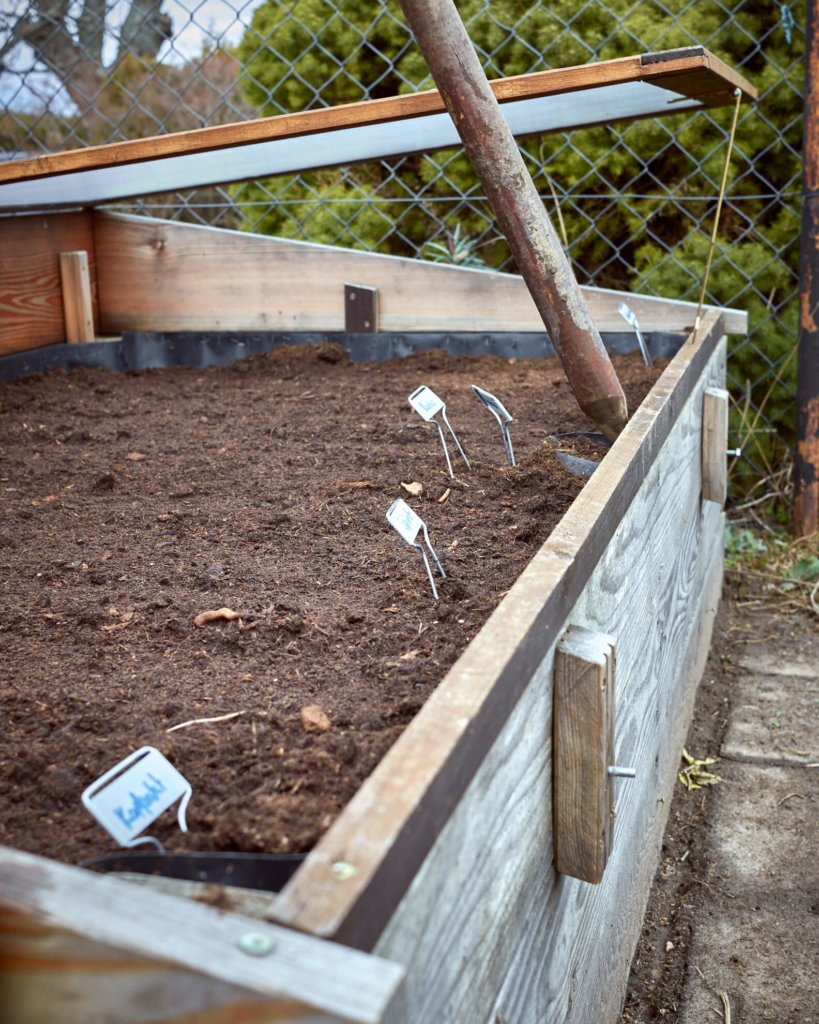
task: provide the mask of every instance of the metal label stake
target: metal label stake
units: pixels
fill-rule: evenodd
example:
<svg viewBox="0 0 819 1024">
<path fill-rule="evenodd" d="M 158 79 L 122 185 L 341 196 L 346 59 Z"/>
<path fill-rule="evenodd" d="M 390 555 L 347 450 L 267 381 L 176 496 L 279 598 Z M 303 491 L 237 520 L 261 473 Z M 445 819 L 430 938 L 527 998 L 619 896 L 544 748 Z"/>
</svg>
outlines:
<svg viewBox="0 0 819 1024">
<path fill-rule="evenodd" d="M 618 307 L 618 312 L 635 331 L 643 358 L 646 366 L 650 367 L 653 365 L 651 357 L 648 351 L 647 345 L 640 329 L 638 320 L 633 311 L 625 303 L 621 303 Z"/>
<path fill-rule="evenodd" d="M 446 404 L 430 388 L 422 385 L 410 394 L 408 399 L 409 403 L 424 420 L 435 424 L 439 432 L 445 456 L 450 477 L 454 478 L 451 462 L 441 423 L 435 418 L 439 411 L 467 467 L 471 470 L 470 464 L 446 415 Z"/>
<path fill-rule="evenodd" d="M 404 500 L 399 498 L 394 501 L 387 512 L 386 518 L 390 524 L 409 545 L 419 549 L 422 555 L 431 586 L 434 598 L 438 600 L 438 593 L 424 546 L 417 539 L 419 532 L 423 533 L 424 541 L 435 562 L 442 577 L 447 578 L 443 568 L 430 542 L 426 525 L 422 519 L 410 508 Z"/>
<path fill-rule="evenodd" d="M 473 383 L 472 389 L 481 401 L 493 415 L 499 424 L 508 464 L 512 466 L 516 466 L 508 425 L 514 418 L 496 397 Z"/>
</svg>

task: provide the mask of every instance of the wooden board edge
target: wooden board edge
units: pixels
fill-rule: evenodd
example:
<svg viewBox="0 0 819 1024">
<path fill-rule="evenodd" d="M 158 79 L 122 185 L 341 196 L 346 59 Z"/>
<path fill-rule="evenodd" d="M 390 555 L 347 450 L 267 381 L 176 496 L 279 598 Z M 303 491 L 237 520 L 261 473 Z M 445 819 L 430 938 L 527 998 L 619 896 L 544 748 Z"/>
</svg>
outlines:
<svg viewBox="0 0 819 1024">
<path fill-rule="evenodd" d="M 371 948 L 536 669 L 564 626 L 561 612 L 575 605 L 610 537 L 641 487 L 645 466 L 653 461 L 725 333 L 719 314 L 706 314 L 699 336 L 688 339 L 563 519 L 487 622 L 376 769 L 274 901 L 271 919 L 363 949 Z"/>
<path fill-rule="evenodd" d="M 334 314 L 326 312 L 308 330 L 343 330 L 343 286 L 353 278 L 358 285 L 379 288 L 379 329 L 409 334 L 419 330 L 472 331 L 512 330 L 546 332 L 524 280 L 519 275 L 445 265 L 411 258 L 367 252 L 200 225 L 185 224 L 131 214 L 94 211 L 96 246 L 106 255 L 99 272 L 100 329 L 108 334 L 129 330 L 173 330 L 168 321 L 180 318 L 172 309 L 154 312 L 155 293 L 143 281 L 152 282 L 176 249 L 184 256 L 190 238 L 200 254 L 222 246 L 230 249 L 230 264 L 246 266 L 245 279 L 255 273 L 261 281 L 275 260 L 309 262 L 311 276 L 304 281 L 305 297 L 296 287 L 280 300 L 287 303 L 280 329 L 292 331 L 303 328 L 294 311 L 312 307 L 317 290 L 328 296 L 337 296 Z M 643 331 L 691 333 L 698 308 L 696 303 L 588 286 L 580 286 L 599 331 L 624 331 L 628 329 L 617 308 L 624 300 L 635 313 Z M 225 330 L 260 329 L 263 322 L 272 330 L 279 326 L 269 310 L 242 309 L 240 321 L 223 306 L 218 312 Z M 736 309 L 720 309 L 727 333 L 747 333 L 747 313 Z M 224 260 L 213 257 L 213 294 L 220 294 L 224 286 Z M 128 317 L 124 316 L 116 292 L 117 282 L 128 281 Z M 197 266 L 197 287 L 209 287 L 207 266 Z M 441 290 L 446 294 L 446 316 L 436 315 L 435 301 Z M 483 318 L 494 310 L 515 310 L 514 319 L 499 313 L 493 323 Z M 494 301 L 490 310 L 484 298 L 476 316 L 476 297 L 492 295 Z M 144 267 L 146 259 L 157 265 Z M 141 271 L 135 276 L 133 262 Z"/>
<path fill-rule="evenodd" d="M 173 964 L 189 972 L 210 977 L 284 1004 L 293 1020 L 316 1017 L 315 1009 L 346 1021 L 377 1024 L 388 1018 L 393 1004 L 400 1003 L 405 968 L 395 963 L 221 909 L 157 891 L 150 892 L 110 875 L 102 875 L 0 846 L 0 906 L 36 921 L 38 928 L 50 927 L 76 934 L 86 940 L 148 960 Z"/>
<path fill-rule="evenodd" d="M 376 124 L 445 111 L 443 101 L 436 89 L 423 92 L 285 114 L 222 125 L 208 126 L 181 132 L 70 150 L 0 163 L 0 184 L 29 180 L 80 171 L 143 162 L 191 153 L 199 153 L 265 141 L 312 134 L 334 129 Z M 635 80 L 658 81 L 669 77 L 668 88 L 674 89 L 677 76 L 694 68 L 705 68 L 714 78 L 714 95 L 725 91 L 719 80 L 729 69 L 721 62 L 708 63 L 698 54 L 689 58 L 681 57 L 673 63 L 661 62 L 646 68 L 643 55 L 537 72 L 505 79 L 495 79 L 490 83 L 499 101 L 546 96 Z M 731 84 L 742 82 L 743 95 L 749 95 L 754 89 L 734 72 L 730 72 Z"/>
</svg>

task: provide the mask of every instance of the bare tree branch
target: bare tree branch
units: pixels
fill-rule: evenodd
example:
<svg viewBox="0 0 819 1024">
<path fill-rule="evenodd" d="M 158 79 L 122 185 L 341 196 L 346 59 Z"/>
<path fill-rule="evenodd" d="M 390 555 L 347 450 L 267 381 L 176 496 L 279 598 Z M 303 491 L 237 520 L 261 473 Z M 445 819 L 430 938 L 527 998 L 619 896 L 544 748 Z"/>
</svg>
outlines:
<svg viewBox="0 0 819 1024">
<path fill-rule="evenodd" d="M 83 9 L 77 20 L 77 31 L 79 45 L 89 57 L 95 60 L 98 64 L 102 65 L 102 54 L 104 37 L 107 0 L 86 0 Z"/>
<path fill-rule="evenodd" d="M 59 78 L 82 114 L 92 108 L 106 77 L 103 61 L 104 30 L 108 4 L 107 0 L 84 0 L 83 7 L 74 24 L 69 17 L 71 0 L 29 0 L 27 9 L 10 28 L 8 36 L 0 48 L 0 68 L 4 57 L 21 43 L 30 46 L 37 59 Z M 116 63 L 130 53 L 147 60 L 155 58 L 164 41 L 172 35 L 171 18 L 161 10 L 163 0 L 131 0 L 131 5 L 121 29 Z"/>
<path fill-rule="evenodd" d="M 119 45 L 118 60 L 122 58 L 128 51 L 140 57 L 151 59 L 155 57 L 165 40 L 172 36 L 172 23 L 170 17 L 161 10 L 162 0 L 132 0 L 131 8 L 121 28 Z"/>
</svg>

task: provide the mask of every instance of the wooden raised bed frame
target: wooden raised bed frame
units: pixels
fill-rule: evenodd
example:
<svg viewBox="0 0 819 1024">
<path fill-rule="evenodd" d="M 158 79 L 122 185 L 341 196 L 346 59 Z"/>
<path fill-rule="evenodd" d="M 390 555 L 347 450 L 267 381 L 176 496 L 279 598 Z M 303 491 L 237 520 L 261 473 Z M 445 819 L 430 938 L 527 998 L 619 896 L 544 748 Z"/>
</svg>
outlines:
<svg viewBox="0 0 819 1024">
<path fill-rule="evenodd" d="M 402 1021 L 612 1021 L 616 1018 L 659 849 L 679 755 L 705 658 L 721 583 L 725 446 L 718 391 L 724 383 L 725 333 L 744 330 L 743 313 L 708 309 L 698 335 L 685 343 L 552 535 L 406 731 L 280 895 L 269 897 L 263 922 L 7 849 L 0 851 L 0 947 L 4 953 L 0 988 L 17 1024 L 48 1021 Z M 59 251 L 86 250 L 98 336 L 133 328 L 342 329 L 345 280 L 379 288 L 382 327 L 463 330 L 492 327 L 537 330 L 535 308 L 518 278 L 102 213 L 83 213 L 0 220 L 4 259 L 13 246 L 19 261 L 3 262 L 3 350 L 9 352 L 64 339 Z M 617 815 L 605 874 L 596 886 L 557 873 L 554 862 L 552 734 L 555 648 L 570 626 L 611 635 L 616 649 L 615 753 L 619 762 L 637 767 L 637 779 L 614 781 Z M 646 330 L 682 330 L 694 323 L 692 305 L 626 296 Z M 614 325 L 620 294 L 589 290 L 601 330 Z M 274 951 L 254 958 L 239 946 L 248 931 L 274 937 Z M 202 310 L 203 296 L 216 294 L 220 302 Z"/>
<path fill-rule="evenodd" d="M 681 748 L 706 655 L 721 585 L 726 456 L 725 336 L 746 330 L 744 313 L 706 307 L 701 320 L 553 533 L 409 726 L 281 893 L 253 899 L 231 891 L 237 914 L 166 892 L 0 847 L 0 1008 L 16 1024 L 217 1024 L 350 1021 L 395 1024 L 532 1024 L 612 1022 L 619 1018 L 629 966 L 657 859 Z M 0 166 L 0 355 L 24 359 L 31 349 L 119 336 L 123 331 L 339 331 L 345 329 L 344 290 L 350 284 L 378 291 L 379 330 L 394 332 L 543 332 L 532 300 L 519 278 L 102 212 L 69 207 L 142 192 L 140 171 L 159 159 L 153 192 L 182 187 L 167 157 L 184 156 L 188 184 L 233 180 L 245 169 L 230 161 L 231 151 L 338 130 L 339 147 L 324 162 L 346 162 L 350 129 L 438 115 L 441 100 L 433 94 L 316 112 Z M 735 89 L 751 100 L 755 90 L 700 47 L 496 83 L 502 101 L 625 86 L 651 95 L 630 116 L 731 102 Z M 598 331 L 623 331 L 617 307 L 625 297 L 645 331 L 692 332 L 695 305 L 585 288 Z M 606 777 L 611 757 L 638 770 L 629 782 Z M 585 105 L 587 124 L 606 116 L 592 102 Z M 572 651 L 555 654 L 566 634 L 580 639 Z M 561 113 L 552 124 L 520 132 L 565 129 Z M 253 173 L 282 173 L 277 164 Z M 657 109 L 650 87 L 661 86 Z"/>
</svg>

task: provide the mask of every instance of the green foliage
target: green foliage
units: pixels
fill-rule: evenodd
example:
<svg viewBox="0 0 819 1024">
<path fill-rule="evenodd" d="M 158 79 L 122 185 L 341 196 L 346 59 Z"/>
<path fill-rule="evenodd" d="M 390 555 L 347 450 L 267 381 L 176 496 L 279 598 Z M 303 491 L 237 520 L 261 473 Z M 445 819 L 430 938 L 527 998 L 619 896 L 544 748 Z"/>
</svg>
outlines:
<svg viewBox="0 0 819 1024">
<path fill-rule="evenodd" d="M 262 211 L 257 217 L 251 217 L 254 230 L 283 237 L 348 247 L 360 247 L 362 238 L 375 247 L 392 233 L 393 226 L 387 208 L 388 204 L 368 185 L 354 181 L 339 179 L 336 175 L 319 173 L 311 176 L 310 188 L 306 188 L 303 179 L 292 176 L 271 179 L 263 185 L 253 183 L 234 188 L 234 196 L 246 209 Z M 248 222 L 246 217 L 243 227 L 247 230 Z"/>
<path fill-rule="evenodd" d="M 760 91 L 759 108 L 742 107 L 727 183 L 727 193 L 705 301 L 747 309 L 753 345 L 739 340 L 731 352 L 730 374 L 753 404 L 767 403 L 766 416 L 791 431 L 795 364 L 787 361 L 799 326 L 796 293 L 799 259 L 804 4 L 789 7 L 796 25 L 784 30 L 779 6 L 767 0 L 674 0 L 583 4 L 579 1 L 462 0 L 458 7 L 490 78 L 658 50 L 702 44 L 750 79 Z M 595 284 L 699 301 L 733 113 L 732 108 L 594 128 L 522 141 L 521 145 L 536 184 L 553 214 L 552 190 L 558 195 L 571 258 L 579 278 Z M 251 207 L 244 226 L 279 233 L 304 229 L 313 240 L 434 258 L 450 251 L 455 232 L 480 248 L 480 259 L 489 267 L 513 269 L 473 171 L 461 151 L 451 151 L 346 169 L 262 183 L 277 199 L 285 191 L 290 204 L 256 221 Z M 396 1 L 347 0 L 337 8 L 332 0 L 267 0 L 256 11 L 238 50 L 244 93 L 262 115 L 390 95 L 433 86 Z M 343 204 L 360 196 L 365 207 L 345 231 L 335 215 L 311 215 L 307 207 L 329 194 L 339 215 Z M 771 376 L 781 371 L 777 389 L 767 394 Z"/>
<path fill-rule="evenodd" d="M 787 572 L 787 576 L 789 580 L 796 580 L 808 582 L 819 580 L 819 557 L 812 555 L 807 557 L 799 559 Z"/>
<path fill-rule="evenodd" d="M 476 251 L 476 245 L 474 241 L 461 232 L 461 224 L 457 224 L 453 232 L 447 232 L 444 241 L 431 241 L 421 250 L 421 257 L 433 262 L 453 264 L 462 267 L 485 268 L 486 264 Z"/>
<path fill-rule="evenodd" d="M 725 532 L 725 552 L 726 562 L 730 565 L 735 565 L 740 563 L 750 555 L 760 555 L 768 552 L 768 546 L 762 539 L 758 531 L 747 528 L 740 528 L 728 523 Z"/>
</svg>

